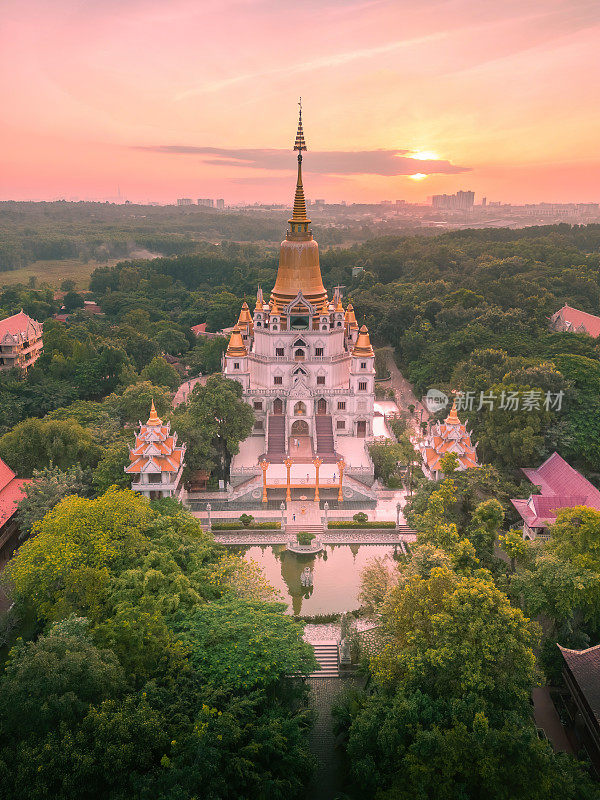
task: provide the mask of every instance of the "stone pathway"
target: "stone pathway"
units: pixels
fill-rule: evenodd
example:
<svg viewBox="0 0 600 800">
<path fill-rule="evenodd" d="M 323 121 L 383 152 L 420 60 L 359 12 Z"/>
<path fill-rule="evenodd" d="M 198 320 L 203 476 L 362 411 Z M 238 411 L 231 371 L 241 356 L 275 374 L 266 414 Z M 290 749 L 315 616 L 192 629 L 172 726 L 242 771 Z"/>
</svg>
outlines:
<svg viewBox="0 0 600 800">
<path fill-rule="evenodd" d="M 310 700 L 311 706 L 317 715 L 310 737 L 310 748 L 317 761 L 317 768 L 312 781 L 307 790 L 306 800 L 335 800 L 337 794 L 342 791 L 344 772 L 342 753 L 336 747 L 336 741 L 333 731 L 333 719 L 331 711 L 333 703 L 349 688 L 362 686 L 365 679 L 358 677 L 348 678 L 308 678 L 307 682 L 311 689 Z"/>
</svg>

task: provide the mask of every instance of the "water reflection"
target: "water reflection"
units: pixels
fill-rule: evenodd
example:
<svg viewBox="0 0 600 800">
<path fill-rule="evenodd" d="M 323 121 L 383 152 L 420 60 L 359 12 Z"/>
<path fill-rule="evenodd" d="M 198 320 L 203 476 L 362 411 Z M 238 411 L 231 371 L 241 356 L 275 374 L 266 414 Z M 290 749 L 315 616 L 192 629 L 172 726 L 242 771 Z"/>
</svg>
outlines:
<svg viewBox="0 0 600 800">
<path fill-rule="evenodd" d="M 246 548 L 231 548 L 236 552 L 254 561 L 264 570 L 267 580 L 278 589 L 288 604 L 289 613 L 309 615 L 336 613 L 359 608 L 360 573 L 370 558 L 388 555 L 398 559 L 401 553 L 393 546 L 351 545 L 328 545 L 319 554 L 299 555 L 287 551 L 284 545 L 270 546 L 253 546 Z"/>
</svg>

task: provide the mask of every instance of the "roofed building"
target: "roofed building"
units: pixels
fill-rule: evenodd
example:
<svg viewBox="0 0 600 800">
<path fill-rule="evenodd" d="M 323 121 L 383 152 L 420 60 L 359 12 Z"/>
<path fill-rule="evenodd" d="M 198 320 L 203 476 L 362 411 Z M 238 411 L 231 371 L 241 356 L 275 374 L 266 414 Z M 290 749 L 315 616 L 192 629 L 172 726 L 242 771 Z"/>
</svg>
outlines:
<svg viewBox="0 0 600 800">
<path fill-rule="evenodd" d="M 569 692 L 577 710 L 575 721 L 575 732 L 581 744 L 587 749 L 591 746 L 593 752 L 589 753 L 597 764 L 600 757 L 600 645 L 581 650 L 573 650 L 558 645 L 564 662 L 563 667 L 563 676 Z"/>
<path fill-rule="evenodd" d="M 24 487 L 32 481 L 28 479 L 19 479 L 6 463 L 0 459 L 0 563 L 4 562 L 10 558 L 18 545 L 18 524 L 15 516 L 20 502 L 23 497 Z"/>
<path fill-rule="evenodd" d="M 19 313 L 0 321 L 0 370 L 8 370 L 14 368 L 19 368 L 26 371 L 34 364 L 42 353 L 43 345 L 43 325 L 30 317 L 22 309 Z"/>
<path fill-rule="evenodd" d="M 130 449 L 130 464 L 125 467 L 125 472 L 133 476 L 132 489 L 145 495 L 150 499 L 179 496 L 181 478 L 184 466 L 185 444 L 178 445 L 176 432 L 171 433 L 169 421 L 165 423 L 158 417 L 153 402 L 147 424 L 140 423 L 134 447 Z"/>
<path fill-rule="evenodd" d="M 548 527 L 554 523 L 559 509 L 580 506 L 586 506 L 600 511 L 600 491 L 555 452 L 537 469 L 526 469 L 522 470 L 533 485 L 540 486 L 541 494 L 531 494 L 528 499 L 510 499 L 523 520 L 523 537 L 531 539 L 538 537 L 548 537 Z"/>
<path fill-rule="evenodd" d="M 447 453 L 452 453 L 456 455 L 458 462 L 457 470 L 462 471 L 479 467 L 476 451 L 476 445 L 471 444 L 471 435 L 466 428 L 466 424 L 461 422 L 457 413 L 457 402 L 455 398 L 450 412 L 443 423 L 437 422 L 430 424 L 428 433 L 419 447 L 423 460 L 422 468 L 425 475 L 431 480 L 437 480 L 444 476 L 440 464 L 441 458 Z"/>
<path fill-rule="evenodd" d="M 586 312 L 581 311 L 568 305 L 564 305 L 560 310 L 550 317 L 550 327 L 552 330 L 587 334 L 594 338 L 600 337 L 600 317 Z"/>
</svg>

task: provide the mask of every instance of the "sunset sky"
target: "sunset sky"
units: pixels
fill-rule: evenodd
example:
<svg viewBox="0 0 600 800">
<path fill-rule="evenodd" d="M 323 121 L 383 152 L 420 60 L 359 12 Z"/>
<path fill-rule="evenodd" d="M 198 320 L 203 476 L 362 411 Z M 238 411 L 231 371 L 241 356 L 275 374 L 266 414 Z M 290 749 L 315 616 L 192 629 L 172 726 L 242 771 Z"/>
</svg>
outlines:
<svg viewBox="0 0 600 800">
<path fill-rule="evenodd" d="M 295 160 L 293 152 L 298 96 L 302 94 L 305 133 L 309 150 L 304 161 L 306 196 L 333 201 L 425 200 L 429 194 L 472 188 L 479 199 L 521 202 L 600 201 L 600 3 L 596 0 L 336 0 L 85 0 L 3 0 L 0 12 L 0 199 L 111 198 L 120 193 L 132 201 L 173 202 L 176 197 L 223 197 L 228 202 L 292 202 Z"/>
</svg>

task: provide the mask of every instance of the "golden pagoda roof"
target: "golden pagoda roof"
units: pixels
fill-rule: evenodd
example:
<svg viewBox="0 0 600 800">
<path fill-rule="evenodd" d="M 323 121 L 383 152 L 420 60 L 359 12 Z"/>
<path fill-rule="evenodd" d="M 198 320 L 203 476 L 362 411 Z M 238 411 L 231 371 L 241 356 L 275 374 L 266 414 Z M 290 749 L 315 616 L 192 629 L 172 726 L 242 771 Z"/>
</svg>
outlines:
<svg viewBox="0 0 600 800">
<path fill-rule="evenodd" d="M 352 351 L 352 355 L 355 356 L 374 357 L 374 352 L 370 340 L 367 327 L 364 324 L 360 329 L 356 342 Z"/>
<path fill-rule="evenodd" d="M 152 401 L 150 415 L 146 425 L 152 427 L 158 427 L 162 426 L 162 420 L 158 416 L 155 407 L 153 399 Z"/>
<path fill-rule="evenodd" d="M 352 328 L 356 328 L 358 327 L 353 306 L 351 302 L 349 302 L 346 310 L 345 319 L 346 324 Z"/>
<path fill-rule="evenodd" d="M 450 425 L 456 425 L 460 424 L 460 420 L 457 413 L 457 399 L 455 398 L 451 409 L 446 419 L 445 420 L 445 424 Z"/>
<path fill-rule="evenodd" d="M 234 356 L 242 357 L 247 355 L 247 350 L 243 341 L 239 327 L 236 325 L 233 330 L 226 353 L 227 356 Z"/>
<path fill-rule="evenodd" d="M 244 302 L 241 309 L 237 325 L 244 325 L 252 323 L 252 318 L 247 302 Z"/>
<path fill-rule="evenodd" d="M 342 303 L 341 295 L 338 295 L 337 305 L 335 309 L 335 312 L 343 312 L 344 310 Z"/>
</svg>

